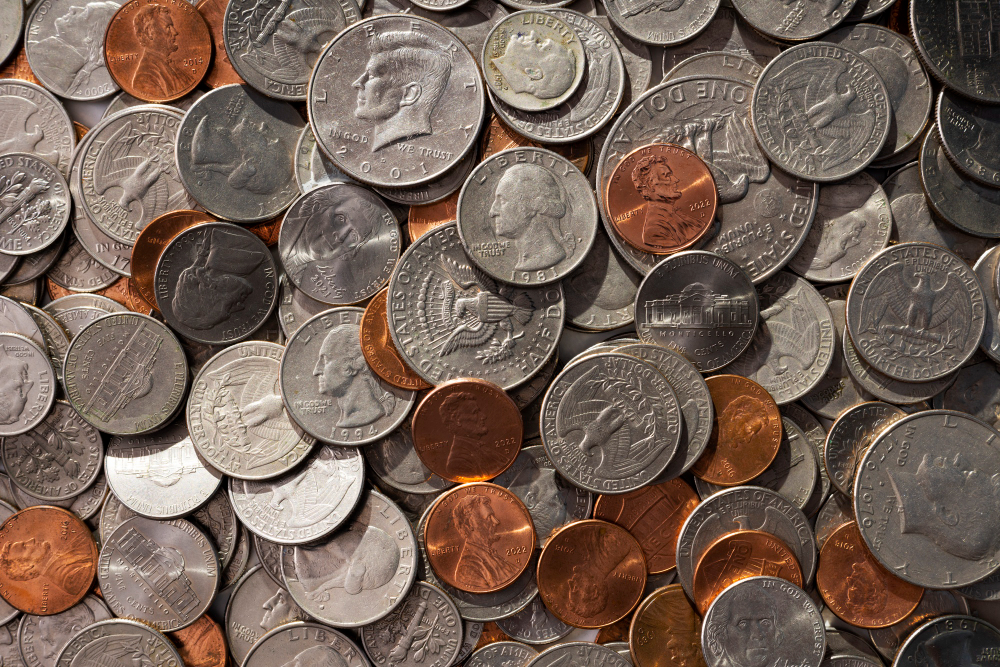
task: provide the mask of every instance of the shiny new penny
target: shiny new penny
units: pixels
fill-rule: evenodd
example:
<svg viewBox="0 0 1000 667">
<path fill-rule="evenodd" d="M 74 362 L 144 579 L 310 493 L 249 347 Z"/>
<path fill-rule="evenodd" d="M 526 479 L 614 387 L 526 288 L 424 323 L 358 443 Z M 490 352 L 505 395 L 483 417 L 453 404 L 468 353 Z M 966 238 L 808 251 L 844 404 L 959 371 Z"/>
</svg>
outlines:
<svg viewBox="0 0 1000 667">
<path fill-rule="evenodd" d="M 161 103 L 177 99 L 191 92 L 205 76 L 211 63 L 212 41 L 208 26 L 202 16 L 192 4 L 173 0 L 128 0 L 113 16 L 105 34 L 105 59 L 111 76 L 125 92 L 143 101 Z"/>
<path fill-rule="evenodd" d="M 361 349 L 366 361 L 373 371 L 381 378 L 390 384 L 403 389 L 416 390 L 428 389 L 433 386 L 425 381 L 411 369 L 401 357 L 390 335 L 387 320 L 387 290 L 383 289 L 374 296 L 366 307 L 360 323 Z"/>
<path fill-rule="evenodd" d="M 225 85 L 246 83 L 236 71 L 232 65 L 225 47 L 223 30 L 226 5 L 226 0 L 202 0 L 196 4 L 197 10 L 203 17 L 208 27 L 213 44 L 211 65 L 205 77 L 205 84 L 212 89 Z"/>
<path fill-rule="evenodd" d="M 724 486 L 734 486 L 747 482 L 766 470 L 778 453 L 782 434 L 782 426 L 779 408 L 769 393 L 758 384 L 746 378 L 734 375 L 718 375 L 706 379 L 714 405 L 714 425 L 705 452 L 692 468 L 693 474 L 703 480 Z"/>
<path fill-rule="evenodd" d="M 457 220 L 458 198 L 461 190 L 457 190 L 447 197 L 435 203 L 411 206 L 407 220 L 407 230 L 411 243 L 432 229 Z"/>
<path fill-rule="evenodd" d="M 141 297 L 149 304 L 155 304 L 154 274 L 156 265 L 163 250 L 170 241 L 181 232 L 198 224 L 214 221 L 213 217 L 205 213 L 191 210 L 179 210 L 169 212 L 154 219 L 140 232 L 133 246 L 131 256 L 132 278 Z"/>
<path fill-rule="evenodd" d="M 640 545 L 628 531 L 613 523 L 592 519 L 571 523 L 554 533 L 544 547 L 538 561 L 537 577 L 539 593 L 548 609 L 563 622 L 582 628 L 596 628 L 605 626 L 624 618 L 641 599 L 646 583 L 646 565 Z"/>
<path fill-rule="evenodd" d="M 660 574 L 672 570 L 676 565 L 677 538 L 686 519 L 700 502 L 698 494 L 688 483 L 678 478 L 659 484 L 650 485 L 624 494 L 600 495 L 595 502 L 594 518 L 612 522 L 628 530 L 639 543 L 643 551 L 649 574 Z"/>
<path fill-rule="evenodd" d="M 828 538 L 820 552 L 819 564 L 816 575 L 816 586 L 822 598 L 831 611 L 845 621 L 861 628 L 881 628 L 897 623 L 913 611 L 920 602 L 924 589 L 896 577 L 875 560 L 864 542 L 856 522 L 852 521 L 841 526 Z"/>
<path fill-rule="evenodd" d="M 792 551 L 783 541 L 767 532 L 748 530 L 724 535 L 710 545 L 696 565 L 693 584 L 695 601 L 700 613 L 704 615 L 714 599 L 729 585 L 753 576 L 770 576 L 779 577 L 801 587 L 803 583 L 801 569 Z"/>
<path fill-rule="evenodd" d="M 209 614 L 204 614 L 191 625 L 179 630 L 171 632 L 166 635 L 173 644 L 182 658 L 184 667 L 226 667 L 227 654 L 225 636 L 219 624 L 210 618 Z"/>
<path fill-rule="evenodd" d="M 616 166 L 606 187 L 604 198 L 607 216 L 618 235 L 635 248 L 651 254 L 668 255 L 687 248 L 698 242 L 712 227 L 718 200 L 716 185 L 708 167 L 695 153 L 671 144 L 654 144 L 638 148 L 627 155 Z"/>
<path fill-rule="evenodd" d="M 633 662 L 636 667 L 705 667 L 700 640 L 701 620 L 688 600 L 680 584 L 672 584 L 657 590 L 645 599 L 635 612 L 630 625 L 628 640 Z"/>
<path fill-rule="evenodd" d="M 67 510 L 51 506 L 37 506 L 20 511 L 6 520 L 0 529 L 0 596 L 15 608 L 32 615 L 53 615 L 68 609 L 83 599 L 92 585 L 97 568 L 98 551 L 90 530 L 80 519 Z"/>
<path fill-rule="evenodd" d="M 440 385 L 426 395 L 415 410 L 412 422 L 412 436 L 417 455 L 427 468 L 447 480 L 463 483 L 490 480 L 506 470 L 515 460 L 521 446 L 523 431 L 522 416 L 513 400 L 498 386 L 488 381 L 470 378 L 453 380 Z"/>
<path fill-rule="evenodd" d="M 486 483 L 463 484 L 443 494 L 428 512 L 424 534 L 427 558 L 434 572 L 441 580 L 457 589 L 472 593 L 492 593 L 509 586 L 528 568 L 534 550 L 536 538 L 529 511 L 514 493 L 498 485 Z"/>
</svg>

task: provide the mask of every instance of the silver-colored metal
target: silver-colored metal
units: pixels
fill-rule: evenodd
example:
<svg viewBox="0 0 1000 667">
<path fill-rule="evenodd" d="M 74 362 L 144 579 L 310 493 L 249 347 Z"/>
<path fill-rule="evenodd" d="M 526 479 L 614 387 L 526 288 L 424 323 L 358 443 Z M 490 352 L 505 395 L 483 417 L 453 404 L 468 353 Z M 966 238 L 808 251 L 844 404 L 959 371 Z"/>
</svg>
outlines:
<svg viewBox="0 0 1000 667">
<path fill-rule="evenodd" d="M 239 527 L 236 545 L 233 550 L 229 562 L 223 569 L 222 579 L 220 585 L 220 590 L 225 590 L 236 583 L 246 572 L 250 564 L 251 546 L 251 539 L 249 531 Z"/>
<path fill-rule="evenodd" d="M 779 43 L 766 38 L 748 25 L 730 4 L 726 3 L 717 10 L 714 17 L 705 30 L 688 42 L 663 49 L 661 73 L 668 74 L 682 62 L 697 54 L 714 51 L 720 51 L 750 58 L 763 67 L 781 51 Z"/>
<path fill-rule="evenodd" d="M 11 605 L 5 600 L 0 599 L 0 620 L 4 624 L 11 623 L 22 612 Z M 4 522 L 17 512 L 17 507 L 0 500 L 0 523 Z M 6 652 L 0 649 L 0 657 L 6 660 Z M 10 487 L 10 481 L 5 477 L 4 482 Z M 14 501 L 12 496 L 9 500 Z M 13 492 L 8 495 L 13 496 Z M 0 635 L 2 635 L 2 630 L 0 630 Z"/>
<path fill-rule="evenodd" d="M 303 130 L 296 147 L 294 162 L 296 182 L 299 188 L 300 192 L 304 194 L 318 187 L 336 182 L 350 182 L 349 178 L 337 169 L 319 150 L 312 127 L 307 125 Z"/>
<path fill-rule="evenodd" d="M 73 637 L 57 658 L 56 667 L 75 667 L 88 661 L 97 662 L 106 658 L 112 650 L 119 652 L 125 651 L 124 655 L 140 664 L 154 665 L 158 667 L 183 667 L 184 663 L 176 648 L 163 634 L 141 622 L 123 619 L 110 619 L 87 626 Z"/>
<path fill-rule="evenodd" d="M 814 39 L 833 29 L 843 22 L 855 4 L 855 0 L 824 0 L 820 2 L 763 2 L 751 0 L 733 0 L 732 4 L 744 19 L 755 29 L 767 37 L 787 41 L 798 41 Z"/>
<path fill-rule="evenodd" d="M 906 412 L 890 404 L 878 401 L 873 401 L 860 404 L 844 410 L 830 428 L 824 448 L 822 460 L 833 485 L 837 491 L 848 496 L 852 495 L 856 470 L 861 459 L 876 437 L 886 428 L 905 416 Z"/>
<path fill-rule="evenodd" d="M 55 378 L 46 352 L 36 342 L 15 333 L 0 332 L 0 394 L 4 399 L 0 404 L 0 437 L 13 436 L 29 432 L 43 422 L 52 407 L 55 395 Z"/>
<path fill-rule="evenodd" d="M 285 584 L 281 572 L 281 566 L 280 562 L 282 546 L 263 539 L 261 537 L 251 533 L 254 543 L 254 551 L 258 559 L 269 577 L 277 584 L 283 588 Z"/>
<path fill-rule="evenodd" d="M 134 106 L 146 105 L 149 103 L 123 92 L 117 95 L 113 98 L 102 116 L 102 120 Z M 204 95 L 205 91 L 196 89 L 187 95 L 181 98 L 162 105 L 176 109 L 182 112 L 188 111 L 198 99 Z"/>
<path fill-rule="evenodd" d="M 634 310 L 633 305 L 641 277 L 618 253 L 611 245 L 606 234 L 602 229 L 598 229 L 592 247 L 578 268 L 563 278 L 562 283 L 566 308 L 566 325 L 585 331 L 607 331 L 632 324 L 634 320 Z"/>
<path fill-rule="evenodd" d="M 81 293 L 69 295 L 51 301 L 42 308 L 54 317 L 61 313 L 71 309 L 80 308 L 95 308 L 109 314 L 114 313 L 129 313 L 128 309 L 111 299 L 102 295 Z"/>
<path fill-rule="evenodd" d="M 971 180 L 958 172 L 942 146 L 939 133 L 935 124 L 928 131 L 922 145 L 919 162 L 921 182 L 927 197 L 927 202 L 934 211 L 952 225 L 969 234 L 993 239 L 1000 238 L 1000 225 L 996 222 L 1000 213 L 1000 191 Z"/>
<path fill-rule="evenodd" d="M 419 17 L 377 16 L 351 26 L 334 39 L 315 66 L 309 89 L 309 115 L 319 146 L 342 172 L 360 181 L 382 187 L 408 187 L 430 182 L 447 172 L 474 147 L 483 122 L 486 105 L 483 86 L 475 58 L 458 38 L 437 24 Z M 390 75 L 383 70 L 383 63 L 395 60 L 399 67 Z M 398 61 L 398 53 L 412 49 L 413 56 Z"/>
<path fill-rule="evenodd" d="M 282 330 L 287 337 L 293 335 L 303 323 L 315 315 L 329 309 L 329 305 L 315 300 L 296 288 L 286 276 L 282 275 L 279 279 L 279 291 L 280 299 L 278 305 L 278 318 Z"/>
<path fill-rule="evenodd" d="M 23 152 L 0 153 L 0 252 L 10 255 L 22 256 L 34 254 L 58 242 L 69 221 L 71 198 L 66 180 L 56 167 L 34 154 Z"/>
<path fill-rule="evenodd" d="M 0 296 L 0 331 L 18 334 L 27 338 L 43 349 L 45 349 L 45 339 L 41 329 L 27 310 L 22 306 L 21 302 L 4 296 Z"/>
<path fill-rule="evenodd" d="M 987 622 L 973 616 L 957 615 L 946 615 L 926 622 L 913 631 L 898 650 L 892 665 L 901 667 L 907 664 L 916 664 L 918 655 L 926 655 L 933 656 L 931 660 L 941 657 L 937 664 L 981 664 L 986 661 L 1000 643 L 1000 630 Z"/>
<path fill-rule="evenodd" d="M 377 187 L 373 188 L 380 196 L 389 201 L 404 206 L 431 204 L 445 199 L 459 191 L 478 162 L 478 152 L 474 150 L 468 153 L 455 167 L 435 181 L 425 184 L 404 188 L 395 188 Z"/>
<path fill-rule="evenodd" d="M 631 663 L 612 648 L 588 642 L 577 641 L 569 642 L 549 648 L 536 656 L 528 663 L 528 667 L 557 667 L 561 665 L 573 665 L 577 667 L 631 667 Z"/>
<path fill-rule="evenodd" d="M 0 6 L 0 63 L 4 62 L 18 46 L 24 22 L 24 3 L 19 0 L 5 0 Z"/>
<path fill-rule="evenodd" d="M 18 625 L 17 644 L 24 667 L 55 667 L 59 654 L 77 633 L 97 622 L 112 619 L 113 615 L 104 602 L 96 595 L 87 595 L 84 599 L 69 609 L 58 614 L 47 616 L 39 616 L 28 614 L 22 616 Z"/>
<path fill-rule="evenodd" d="M 893 0 L 858 0 L 846 17 L 845 22 L 856 22 L 870 19 L 886 11 L 894 4 Z"/>
<path fill-rule="evenodd" d="M 208 501 L 186 518 L 204 533 L 214 547 L 219 559 L 220 568 L 226 567 L 232 559 L 237 547 L 240 528 L 240 523 L 225 491 L 220 489 Z"/>
<path fill-rule="evenodd" d="M 415 583 L 402 603 L 389 615 L 372 624 L 363 627 L 360 634 L 367 656 L 378 667 L 397 665 L 401 667 L 448 667 L 453 664 L 462 646 L 463 636 L 463 624 L 454 602 L 439 588 L 423 581 Z"/>
<path fill-rule="evenodd" d="M 841 343 L 846 365 L 851 377 L 866 391 L 877 398 L 892 403 L 902 405 L 913 405 L 932 398 L 949 386 L 954 381 L 957 371 L 952 374 L 931 382 L 906 382 L 888 376 L 875 369 L 860 357 L 848 333 L 845 329 Z"/>
<path fill-rule="evenodd" d="M 681 62 L 668 72 L 664 74 L 663 81 L 667 82 L 691 76 L 717 76 L 736 79 L 748 85 L 754 85 L 764 69 L 753 58 L 735 53 L 724 51 L 707 51 L 692 56 Z"/>
<path fill-rule="evenodd" d="M 986 185 L 1000 188 L 1000 163 L 998 159 L 1000 148 L 1000 115 L 994 105 L 978 104 L 948 90 L 943 90 L 938 98 L 936 109 L 936 122 L 943 147 L 953 163 L 962 174 Z"/>
<path fill-rule="evenodd" d="M 501 641 L 489 644 L 474 652 L 466 661 L 466 667 L 526 667 L 534 657 L 538 654 L 537 650 L 530 646 L 520 642 L 510 641 Z"/>
<path fill-rule="evenodd" d="M 916 609 L 900 622 L 886 628 L 873 629 L 869 631 L 869 636 L 874 646 L 884 659 L 889 660 L 893 659 L 901 644 L 913 630 L 927 621 L 937 617 L 952 614 L 969 615 L 969 605 L 962 597 L 951 591 L 944 591 L 929 589 L 924 592 Z"/>
<path fill-rule="evenodd" d="M 464 633 L 462 645 L 458 655 L 453 662 L 457 665 L 464 662 L 473 652 L 483 632 L 483 623 L 464 621 L 463 626 Z"/>
<path fill-rule="evenodd" d="M 963 367 L 958 373 L 953 385 L 933 398 L 933 407 L 958 411 L 969 414 L 996 428 L 1000 425 L 1000 370 L 995 363 L 985 361 Z"/>
<path fill-rule="evenodd" d="M 243 667 L 274 667 L 280 665 L 305 667 L 315 665 L 327 665 L 339 667 L 372 667 L 370 663 L 359 646 L 347 635 L 315 622 L 297 622 L 273 630 L 265 635 L 252 647 L 243 663 Z"/>
<path fill-rule="evenodd" d="M 73 234 L 89 255 L 95 259 L 97 263 L 109 269 L 118 275 L 127 277 L 131 277 L 131 252 L 132 246 L 113 239 L 105 233 L 82 211 L 76 208 L 72 222 Z"/>
<path fill-rule="evenodd" d="M 705 2 L 687 2 L 680 0 L 603 0 L 602 4 L 610 19 L 628 35 L 638 40 L 652 45 L 669 47 L 687 42 L 707 29 L 712 21 L 720 5 L 720 0 L 709 0 Z"/>
<path fill-rule="evenodd" d="M 49 92 L 37 85 L 16 79 L 0 79 L 0 110 L 2 117 L 0 121 L 0 155 L 13 152 L 29 153 L 42 158 L 57 168 L 64 177 L 68 175 L 76 138 L 72 122 L 60 102 Z"/>
<path fill-rule="evenodd" d="M 54 283 L 71 291 L 78 292 L 94 292 L 109 287 L 121 278 L 120 274 L 108 268 L 96 260 L 74 237 L 70 241 L 61 257 L 49 271 L 47 277 Z"/>
<path fill-rule="evenodd" d="M 65 244 L 65 233 L 62 238 L 38 253 L 20 257 L 12 272 L 5 281 L 5 285 L 12 286 L 26 286 L 37 283 L 38 278 L 42 277 L 57 261 Z M 17 258 L 13 256 L 7 256 Z"/>
<path fill-rule="evenodd" d="M 242 665 L 253 645 L 267 633 L 280 626 L 299 621 L 306 621 L 310 618 L 291 598 L 287 591 L 272 580 L 263 567 L 257 566 L 247 572 L 237 583 L 226 606 L 225 615 L 225 632 L 229 651 L 238 663 Z"/>
<path fill-rule="evenodd" d="M 455 484 L 440 477 L 427 468 L 418 456 L 414 447 L 409 424 L 405 422 L 392 432 L 364 448 L 364 454 L 372 473 L 381 483 L 405 493 L 418 494 L 436 494 L 451 487 Z"/>
<path fill-rule="evenodd" d="M 497 622 L 501 630 L 513 639 L 529 644 L 547 644 L 562 639 L 572 631 L 573 627 L 562 622 L 548 610 L 540 596 L 536 596 L 528 606 L 518 613 Z"/>
<path fill-rule="evenodd" d="M 823 506 L 815 518 L 815 536 L 817 547 L 820 551 L 831 535 L 841 526 L 855 520 L 852 498 L 835 491 Z"/>
<path fill-rule="evenodd" d="M 62 310 L 54 314 L 53 317 L 59 325 L 63 327 L 72 340 L 90 324 L 110 313 L 99 308 L 89 307 L 79 307 Z"/>
<path fill-rule="evenodd" d="M 57 377 L 61 380 L 63 362 L 70 343 L 70 339 L 65 329 L 47 312 L 29 304 L 18 304 L 31 315 L 41 331 L 49 357 Z"/>
</svg>

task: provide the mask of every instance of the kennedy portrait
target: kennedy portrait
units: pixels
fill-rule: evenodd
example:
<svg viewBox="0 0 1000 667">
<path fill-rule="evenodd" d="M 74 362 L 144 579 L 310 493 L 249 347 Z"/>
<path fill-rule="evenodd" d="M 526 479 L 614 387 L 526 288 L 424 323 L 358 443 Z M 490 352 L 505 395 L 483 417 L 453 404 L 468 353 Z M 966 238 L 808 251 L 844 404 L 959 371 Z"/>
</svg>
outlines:
<svg viewBox="0 0 1000 667">
<path fill-rule="evenodd" d="M 399 566 L 400 552 L 391 536 L 377 527 L 354 524 L 347 530 L 343 530 L 327 543 L 314 548 L 296 547 L 294 556 L 295 570 L 308 598 L 322 602 L 330 600 L 333 595 L 341 595 L 340 591 L 352 596 L 382 588 L 391 581 Z"/>
<path fill-rule="evenodd" d="M 28 395 L 34 383 L 30 380 L 28 364 L 8 354 L 6 348 L 0 344 L 0 425 L 9 425 L 18 421 L 23 413 L 28 399 Z"/>
<path fill-rule="evenodd" d="M 330 330 L 323 340 L 313 374 L 317 379 L 317 389 L 319 393 L 336 398 L 339 412 L 335 428 L 352 428 L 370 424 L 392 413 L 395 406 L 395 396 L 388 391 L 384 390 L 363 356 L 360 343 L 360 330 L 358 325 L 342 324 Z"/>
<path fill-rule="evenodd" d="M 455 569 L 455 577 L 456 581 L 472 589 L 495 588 L 509 581 L 518 574 L 518 568 L 513 564 L 508 562 L 502 550 L 497 550 L 494 545 L 502 538 L 498 531 L 500 523 L 492 507 L 492 501 L 488 496 L 470 495 L 461 499 L 452 510 L 452 522 L 458 534 L 465 537 L 465 543 Z"/>
<path fill-rule="evenodd" d="M 511 89 L 517 94 L 529 94 L 541 100 L 555 99 L 565 94 L 571 87 L 576 77 L 577 57 L 575 53 L 550 39 L 541 37 L 533 30 L 525 34 L 515 34 L 507 44 L 503 55 L 492 60 Z"/>
<path fill-rule="evenodd" d="M 355 118 L 373 123 L 372 152 L 376 151 L 394 142 L 433 133 L 432 113 L 444 94 L 451 76 L 452 60 L 447 48 L 427 36 L 413 31 L 391 31 L 374 35 L 370 42 L 371 54 L 364 72 L 352 83 L 357 92 Z"/>
<path fill-rule="evenodd" d="M 707 648 L 715 657 L 713 664 L 723 667 L 764 667 L 773 663 L 776 653 L 782 642 L 779 620 L 775 606 L 767 594 L 762 590 L 752 586 L 746 586 L 737 591 L 728 599 L 723 612 L 711 617 L 707 634 Z"/>
<path fill-rule="evenodd" d="M 133 76 L 133 87 L 137 90 L 148 92 L 151 97 L 168 98 L 189 87 L 191 80 L 191 76 L 186 69 L 173 62 L 171 56 L 179 47 L 177 41 L 180 34 L 174 25 L 168 8 L 158 5 L 143 5 L 137 10 L 133 19 L 133 25 L 137 40 L 142 48 L 140 59 Z"/>
<path fill-rule="evenodd" d="M 89 586 L 93 573 L 89 550 L 84 548 L 56 553 L 49 541 L 32 538 L 27 540 L 7 542 L 0 551 L 0 567 L 6 577 L 14 581 L 31 581 L 43 575 L 47 581 L 71 595 L 77 594 Z"/>
<path fill-rule="evenodd" d="M 651 247 L 661 249 L 674 249 L 689 243 L 700 235 L 704 229 L 704 223 L 684 211 L 682 207 L 677 205 L 682 193 L 678 186 L 680 181 L 673 172 L 667 157 L 662 155 L 649 155 L 640 159 L 632 171 L 631 178 L 636 190 L 646 203 L 642 234 L 643 243 Z"/>
<path fill-rule="evenodd" d="M 110 78 L 106 71 L 103 49 L 105 31 L 112 17 L 119 8 L 119 2 L 107 1 L 85 2 L 81 1 L 71 5 L 62 16 L 56 17 L 53 23 L 54 32 L 32 45 L 30 62 L 32 69 L 46 84 L 55 87 L 57 92 L 67 95 L 87 94 L 88 89 L 110 84 Z"/>
</svg>

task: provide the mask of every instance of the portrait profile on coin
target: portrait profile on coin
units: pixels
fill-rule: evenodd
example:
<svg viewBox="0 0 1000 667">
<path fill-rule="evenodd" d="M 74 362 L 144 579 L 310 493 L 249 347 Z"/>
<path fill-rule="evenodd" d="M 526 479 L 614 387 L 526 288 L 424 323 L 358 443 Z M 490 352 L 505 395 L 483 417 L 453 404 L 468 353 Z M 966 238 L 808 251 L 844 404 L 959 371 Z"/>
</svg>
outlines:
<svg viewBox="0 0 1000 667">
<path fill-rule="evenodd" d="M 527 466 L 517 473 L 507 487 L 520 498 L 528 509 L 534 523 L 536 531 L 540 536 L 547 535 L 551 530 L 567 522 L 567 508 L 562 496 L 556 471 L 552 468 L 542 468 L 531 465 Z"/>
<path fill-rule="evenodd" d="M 263 603 L 262 609 L 263 613 L 259 625 L 265 632 L 288 623 L 299 620 L 308 620 L 308 616 L 291 600 L 286 590 L 278 588 L 274 594 Z"/>
<path fill-rule="evenodd" d="M 216 172 L 225 179 L 228 186 L 235 190 L 244 190 L 257 195 L 266 195 L 277 192 L 291 179 L 291 153 L 265 121 L 254 123 L 249 117 L 239 116 L 231 122 L 210 120 L 206 115 L 198 121 L 191 143 L 190 162 L 196 174 L 205 175 Z"/>
<path fill-rule="evenodd" d="M 179 67 L 170 56 L 179 49 L 177 41 L 179 34 L 170 15 L 170 10 L 165 7 L 153 4 L 140 6 L 132 20 L 137 40 L 143 49 L 133 77 L 133 86 L 138 90 L 149 91 L 160 97 L 170 98 L 174 91 L 186 89 L 190 83 L 190 76 L 187 68 Z"/>
<path fill-rule="evenodd" d="M 577 65 L 575 53 L 550 39 L 543 39 L 533 30 L 525 34 L 516 34 L 508 41 L 504 53 L 499 57 L 492 60 L 514 92 L 519 94 L 526 93 L 543 100 L 555 99 L 565 94 L 573 84 L 576 76 Z"/>
<path fill-rule="evenodd" d="M 323 341 L 313 373 L 316 378 L 319 393 L 336 398 L 339 414 L 333 428 L 352 428 L 369 424 L 392 414 L 395 407 L 395 397 L 391 392 L 384 390 L 362 355 L 359 325 L 342 324 L 330 330 Z"/>
<path fill-rule="evenodd" d="M 707 648 L 717 658 L 711 664 L 721 667 L 763 667 L 773 663 L 778 649 L 782 642 L 781 626 L 775 606 L 769 596 L 755 587 L 745 587 L 732 595 L 727 601 L 725 614 L 715 614 L 708 619 Z"/>
<path fill-rule="evenodd" d="M 0 551 L 0 567 L 6 577 L 14 581 L 29 581 L 42 576 L 49 582 L 68 593 L 73 594 L 89 586 L 93 573 L 93 563 L 89 551 L 84 548 L 71 551 L 65 550 L 55 551 L 50 541 L 32 539 L 7 542 Z"/>
<path fill-rule="evenodd" d="M 642 240 L 646 245 L 672 248 L 680 246 L 701 235 L 704 224 L 675 205 L 683 195 L 678 186 L 680 181 L 671 168 L 667 156 L 653 154 L 641 158 L 633 169 L 631 177 L 637 191 L 646 202 L 642 234 Z"/>
<path fill-rule="evenodd" d="M 395 142 L 433 133 L 432 115 L 448 85 L 453 63 L 450 53 L 428 35 L 412 30 L 395 30 L 372 35 L 369 44 L 371 54 L 364 71 L 352 85 L 358 90 L 355 114 L 356 119 L 374 122 L 371 151 L 375 152 Z"/>
<path fill-rule="evenodd" d="M 737 448 L 749 446 L 756 435 L 768 425 L 765 415 L 766 407 L 758 400 L 750 396 L 743 395 L 738 397 L 727 405 L 718 417 L 719 431 L 719 439 Z"/>
<path fill-rule="evenodd" d="M 483 439 L 489 432 L 487 415 L 479 405 L 475 395 L 468 392 L 457 392 L 444 397 L 438 409 L 439 415 L 451 436 L 447 465 L 449 469 L 453 469 L 481 473 L 483 462 L 479 451 L 485 446 Z"/>
<path fill-rule="evenodd" d="M 31 44 L 30 64 L 32 69 L 46 84 L 58 88 L 57 92 L 67 95 L 85 91 L 89 88 L 107 84 L 110 80 L 108 73 L 98 71 L 106 69 L 103 50 L 104 34 L 111 19 L 119 7 L 119 3 L 108 0 L 87 2 L 81 0 L 70 5 L 65 13 L 53 20 L 54 32 L 37 42 Z"/>
<path fill-rule="evenodd" d="M 464 547 L 456 565 L 454 577 L 457 582 L 474 588 L 493 587 L 510 580 L 518 574 L 518 567 L 508 562 L 503 552 L 497 550 L 495 546 L 502 536 L 498 534 L 497 528 L 500 524 L 493 509 L 491 499 L 484 495 L 467 495 L 454 505 L 451 518 L 452 523 L 459 534 L 465 537 Z"/>
<path fill-rule="evenodd" d="M 39 654 L 45 661 L 49 661 L 54 664 L 66 641 L 80 631 L 98 621 L 110 618 L 109 614 L 97 603 L 90 603 L 88 598 L 61 613 L 49 616 L 38 616 L 35 620 L 39 640 Z M 95 610 L 99 610 L 100 614 L 95 614 Z"/>
<path fill-rule="evenodd" d="M 400 552 L 392 537 L 380 528 L 354 524 L 347 530 L 339 533 L 327 543 L 313 548 L 296 547 L 294 557 L 295 571 L 308 599 L 312 601 L 327 601 L 341 588 L 347 595 L 353 596 L 381 588 L 392 580 L 400 563 Z"/>
<path fill-rule="evenodd" d="M 34 384 L 30 379 L 29 374 L 28 363 L 20 360 L 10 354 L 4 345 L 0 345 L 0 425 L 10 425 L 18 421 L 23 413 L 28 400 L 28 394 Z"/>
<path fill-rule="evenodd" d="M 616 532 L 587 531 L 583 535 L 585 553 L 592 557 L 575 565 L 566 581 L 567 591 L 566 598 L 573 612 L 583 618 L 593 618 L 599 616 L 607 607 L 614 591 L 614 582 L 611 575 L 621 563 L 630 556 L 630 545 L 623 540 L 621 534 Z"/>
<path fill-rule="evenodd" d="M 294 658 L 285 663 L 281 667 L 348 667 L 347 663 L 337 650 L 329 646 L 317 645 L 306 649 L 297 654 Z"/>
</svg>

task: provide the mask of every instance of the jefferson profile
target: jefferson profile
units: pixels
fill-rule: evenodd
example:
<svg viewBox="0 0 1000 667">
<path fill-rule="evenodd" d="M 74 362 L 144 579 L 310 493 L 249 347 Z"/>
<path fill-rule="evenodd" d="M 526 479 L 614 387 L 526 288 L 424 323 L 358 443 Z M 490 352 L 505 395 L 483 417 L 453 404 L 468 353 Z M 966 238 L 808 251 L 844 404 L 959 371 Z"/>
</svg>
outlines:
<svg viewBox="0 0 1000 667">
<path fill-rule="evenodd" d="M 0 425 L 9 425 L 18 421 L 23 413 L 28 399 L 28 395 L 34 383 L 29 379 L 29 373 L 28 364 L 9 355 L 5 347 L 0 344 Z"/>
<path fill-rule="evenodd" d="M 469 495 L 458 502 L 452 511 L 452 522 L 458 533 L 466 539 L 455 570 L 455 578 L 459 583 L 474 589 L 498 586 L 510 581 L 519 573 L 517 567 L 506 560 L 502 551 L 495 550 L 494 546 L 500 539 L 497 529 L 500 523 L 495 514 L 489 496 Z"/>
<path fill-rule="evenodd" d="M 555 99 L 565 94 L 573 84 L 576 77 L 577 64 L 575 53 L 550 39 L 541 39 L 533 29 L 526 34 L 513 35 L 507 44 L 503 55 L 492 60 L 512 90 L 519 94 L 529 94 L 541 100 Z"/>
<path fill-rule="evenodd" d="M 640 159 L 632 171 L 631 177 L 636 190 L 646 202 L 642 234 L 643 243 L 651 247 L 661 249 L 675 249 L 689 243 L 704 231 L 704 223 L 689 215 L 676 205 L 683 193 L 678 189 L 679 180 L 673 173 L 667 158 L 661 155 L 649 155 Z"/>
<path fill-rule="evenodd" d="M 374 122 L 372 146 L 374 152 L 394 142 L 433 133 L 431 118 L 432 113 L 446 90 L 452 69 L 452 59 L 445 47 L 427 36 L 413 31 L 389 31 L 372 37 L 370 42 L 371 54 L 364 72 L 352 85 L 357 89 L 357 104 L 354 114 L 357 119 Z"/>
<path fill-rule="evenodd" d="M 180 67 L 171 59 L 171 55 L 178 50 L 177 40 L 179 33 L 173 23 L 169 9 L 158 5 L 149 4 L 140 6 L 133 19 L 133 26 L 138 41 L 142 48 L 142 53 L 133 76 L 133 87 L 137 90 L 145 91 L 153 97 L 169 98 L 186 89 L 190 83 L 190 76 L 184 68 Z"/>
<path fill-rule="evenodd" d="M 708 626 L 706 647 L 716 658 L 712 664 L 722 667 L 763 667 L 776 663 L 778 656 L 777 651 L 783 641 L 775 607 L 770 598 L 761 590 L 751 585 L 736 591 L 725 604 L 725 613 L 713 616 Z"/>
<path fill-rule="evenodd" d="M 370 424 L 392 413 L 395 406 L 395 396 L 382 388 L 367 363 L 361 351 L 359 325 L 342 324 L 330 330 L 323 341 L 313 373 L 317 380 L 317 390 L 322 394 L 336 398 L 340 414 L 335 424 L 335 428 L 352 428 Z"/>
<path fill-rule="evenodd" d="M 30 65 L 41 79 L 68 95 L 86 91 L 91 87 L 107 83 L 108 76 L 105 72 L 102 77 L 98 71 L 106 69 L 103 50 L 104 34 L 111 19 L 119 7 L 119 3 L 108 1 L 91 2 L 82 2 L 70 6 L 64 14 L 53 21 L 54 32 L 33 45 Z M 91 79 L 98 74 L 96 83 Z"/>
<path fill-rule="evenodd" d="M 79 593 L 88 587 L 93 576 L 92 563 L 87 549 L 83 548 L 55 553 L 52 546 L 48 541 L 31 538 L 27 540 L 7 542 L 0 551 L 0 567 L 8 579 L 15 581 L 29 581 L 41 576 L 49 583 L 72 595 Z"/>
</svg>

